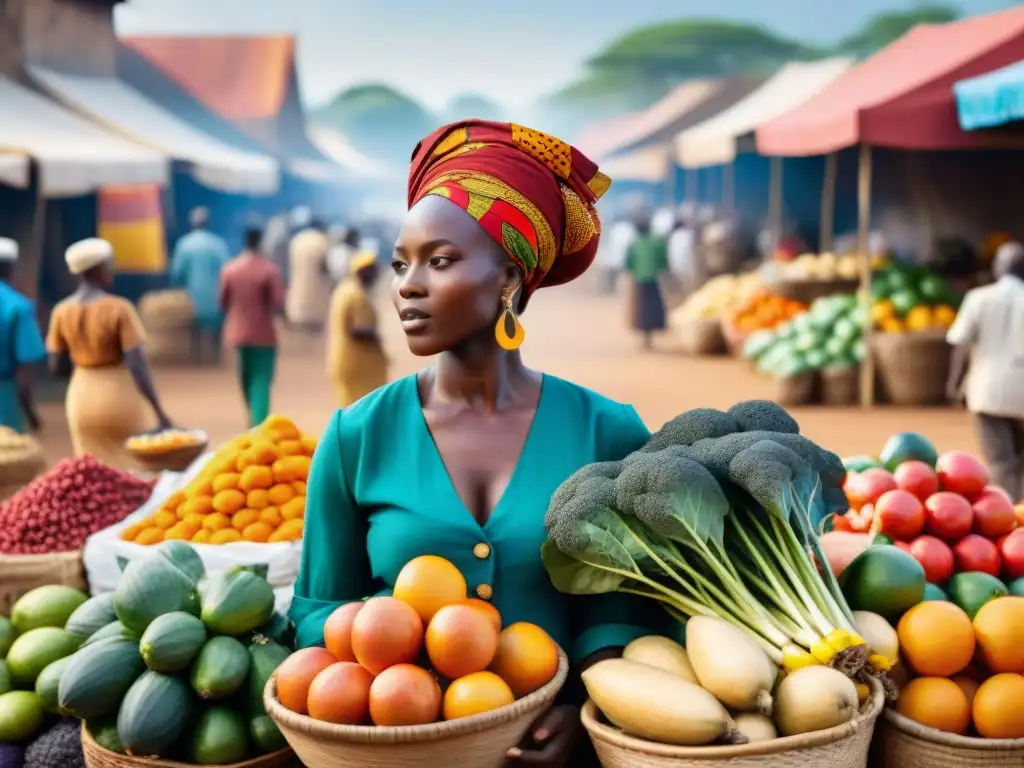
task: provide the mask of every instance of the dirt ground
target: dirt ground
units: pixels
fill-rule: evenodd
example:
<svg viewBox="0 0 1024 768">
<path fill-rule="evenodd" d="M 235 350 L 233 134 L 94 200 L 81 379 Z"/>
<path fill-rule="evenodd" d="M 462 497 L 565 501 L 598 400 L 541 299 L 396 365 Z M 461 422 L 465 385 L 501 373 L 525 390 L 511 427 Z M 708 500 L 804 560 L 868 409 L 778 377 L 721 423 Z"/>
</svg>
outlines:
<svg viewBox="0 0 1024 768">
<path fill-rule="evenodd" d="M 528 365 L 597 390 L 614 399 L 633 404 L 653 429 L 685 409 L 704 406 L 724 408 L 742 399 L 771 397 L 771 385 L 743 363 L 724 358 L 687 359 L 674 350 L 670 335 L 658 340 L 655 351 L 641 352 L 637 339 L 625 327 L 622 297 L 596 296 L 585 283 L 540 291 L 522 319 L 528 335 L 523 349 Z M 877 453 L 890 433 L 912 429 L 928 435 L 940 450 L 958 448 L 977 451 L 978 444 L 967 413 L 950 409 L 909 409 L 884 407 L 871 410 L 810 407 L 793 410 L 805 434 L 838 454 Z M 227 439 L 245 428 L 245 417 L 230 354 L 221 368 L 156 367 L 155 379 L 166 409 L 178 425 L 207 429 L 214 441 Z M 321 342 L 285 335 L 273 398 L 273 410 L 292 417 L 304 430 L 319 434 L 336 406 L 323 370 L 323 354 Z M 399 323 L 381 290 L 381 327 L 393 365 L 392 377 L 404 376 L 427 363 L 407 351 Z M 40 408 L 45 427 L 42 437 L 51 462 L 71 452 L 61 403 L 46 403 Z"/>
</svg>

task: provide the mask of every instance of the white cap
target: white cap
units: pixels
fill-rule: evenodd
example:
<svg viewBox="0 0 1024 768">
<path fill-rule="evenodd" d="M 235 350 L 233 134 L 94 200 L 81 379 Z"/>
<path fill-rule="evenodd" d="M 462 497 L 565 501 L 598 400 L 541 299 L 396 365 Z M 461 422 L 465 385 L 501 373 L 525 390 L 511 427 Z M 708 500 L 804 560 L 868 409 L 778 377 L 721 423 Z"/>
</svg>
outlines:
<svg viewBox="0 0 1024 768">
<path fill-rule="evenodd" d="M 71 275 L 79 275 L 113 258 L 114 254 L 113 247 L 108 241 L 98 238 L 89 238 L 75 243 L 66 250 L 65 259 Z"/>
<path fill-rule="evenodd" d="M 17 261 L 19 254 L 19 247 L 17 242 L 13 239 L 0 237 L 0 262 L 12 262 Z"/>
</svg>

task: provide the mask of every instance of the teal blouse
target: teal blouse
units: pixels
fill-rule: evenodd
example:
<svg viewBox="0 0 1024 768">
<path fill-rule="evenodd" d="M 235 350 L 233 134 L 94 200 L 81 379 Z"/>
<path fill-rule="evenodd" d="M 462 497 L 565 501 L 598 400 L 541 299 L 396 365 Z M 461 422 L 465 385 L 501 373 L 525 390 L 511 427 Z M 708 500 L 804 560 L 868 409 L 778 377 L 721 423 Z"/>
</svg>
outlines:
<svg viewBox="0 0 1024 768">
<path fill-rule="evenodd" d="M 324 621 L 340 604 L 390 592 L 400 568 L 417 556 L 432 554 L 446 557 L 464 573 L 471 593 L 492 600 L 507 624 L 526 620 L 542 627 L 578 662 L 601 648 L 620 647 L 638 637 L 655 632 L 663 614 L 648 601 L 623 595 L 567 596 L 555 591 L 539 557 L 545 539 L 544 518 L 551 496 L 561 482 L 584 464 L 621 458 L 645 444 L 650 434 L 634 409 L 552 376 L 545 375 L 534 422 L 508 486 L 486 523 L 480 525 L 458 496 L 424 419 L 415 374 L 386 385 L 334 415 L 317 448 L 309 475 L 301 567 L 289 616 L 296 623 L 299 648 L 322 644 Z"/>
</svg>

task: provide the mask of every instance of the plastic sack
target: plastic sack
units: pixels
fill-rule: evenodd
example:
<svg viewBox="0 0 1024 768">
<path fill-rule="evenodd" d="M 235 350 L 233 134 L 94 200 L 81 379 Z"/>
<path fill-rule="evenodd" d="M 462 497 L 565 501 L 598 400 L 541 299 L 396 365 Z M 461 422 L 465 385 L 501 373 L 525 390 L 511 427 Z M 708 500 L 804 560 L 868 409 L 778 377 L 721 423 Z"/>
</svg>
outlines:
<svg viewBox="0 0 1024 768">
<path fill-rule="evenodd" d="M 97 533 L 87 539 L 83 551 L 83 561 L 91 594 L 95 595 L 114 591 L 124 567 L 134 558 L 153 551 L 153 547 L 121 540 L 121 532 L 131 525 L 156 513 L 170 495 L 189 484 L 214 454 L 208 453 L 197 459 L 189 469 L 181 473 L 168 472 L 162 473 L 149 500 L 121 522 Z M 236 566 L 244 566 L 267 579 L 274 589 L 276 599 L 275 604 L 277 612 L 286 613 L 290 605 L 301 559 L 301 542 L 265 543 L 240 542 L 220 545 L 191 544 L 201 558 L 208 572 L 220 572 Z"/>
</svg>

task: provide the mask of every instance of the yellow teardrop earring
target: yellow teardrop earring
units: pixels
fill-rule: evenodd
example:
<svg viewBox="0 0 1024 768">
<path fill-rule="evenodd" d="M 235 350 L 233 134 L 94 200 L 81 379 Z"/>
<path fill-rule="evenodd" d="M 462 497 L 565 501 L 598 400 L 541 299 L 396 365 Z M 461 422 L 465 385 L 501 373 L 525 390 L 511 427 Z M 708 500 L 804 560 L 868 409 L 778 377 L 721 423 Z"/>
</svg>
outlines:
<svg viewBox="0 0 1024 768">
<path fill-rule="evenodd" d="M 495 328 L 495 336 L 498 343 L 503 349 L 510 351 L 518 349 L 523 343 L 525 339 L 525 330 L 519 320 L 513 308 L 513 299 L 510 295 L 503 298 L 505 308 L 498 318 Z"/>
</svg>

